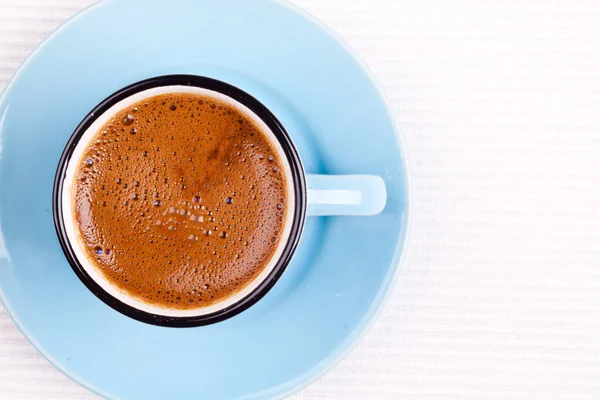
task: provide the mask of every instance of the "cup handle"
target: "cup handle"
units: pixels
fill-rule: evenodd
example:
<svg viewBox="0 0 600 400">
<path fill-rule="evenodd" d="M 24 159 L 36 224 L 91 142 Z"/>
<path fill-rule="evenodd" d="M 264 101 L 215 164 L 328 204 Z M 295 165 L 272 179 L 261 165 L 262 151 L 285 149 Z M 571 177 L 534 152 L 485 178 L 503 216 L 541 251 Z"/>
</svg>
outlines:
<svg viewBox="0 0 600 400">
<path fill-rule="evenodd" d="M 379 214 L 385 207 L 387 196 L 384 180 L 380 176 L 370 175 L 320 175 L 308 174 L 307 178 L 308 196 L 307 216 L 332 216 L 336 215 L 359 216 L 370 216 Z"/>
</svg>

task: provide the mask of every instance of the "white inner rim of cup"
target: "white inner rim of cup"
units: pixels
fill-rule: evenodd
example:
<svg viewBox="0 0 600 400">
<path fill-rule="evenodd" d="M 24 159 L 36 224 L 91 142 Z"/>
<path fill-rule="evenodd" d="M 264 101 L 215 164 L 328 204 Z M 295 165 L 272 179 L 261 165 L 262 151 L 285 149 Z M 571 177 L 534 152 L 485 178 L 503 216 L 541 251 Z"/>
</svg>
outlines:
<svg viewBox="0 0 600 400">
<path fill-rule="evenodd" d="M 77 144 L 69 160 L 61 194 L 62 198 L 63 220 L 67 237 L 76 256 L 82 267 L 97 284 L 108 293 L 122 302 L 137 309 L 156 315 L 176 317 L 189 317 L 206 315 L 219 311 L 237 303 L 255 290 L 271 273 L 280 257 L 288 241 L 292 226 L 295 206 L 294 187 L 289 161 L 281 145 L 269 127 L 250 109 L 236 100 L 218 92 L 198 87 L 173 85 L 152 88 L 136 93 L 112 106 L 95 120 L 92 124 L 83 134 Z M 209 96 L 232 106 L 254 121 L 268 137 L 272 145 L 277 151 L 286 175 L 288 200 L 282 235 L 275 252 L 267 265 L 261 273 L 242 290 L 214 305 L 186 310 L 173 309 L 149 304 L 140 299 L 134 297 L 108 281 L 100 270 L 89 260 L 74 219 L 72 206 L 73 194 L 72 196 L 74 175 L 78 165 L 82 162 L 83 152 L 102 126 L 112 118 L 118 112 L 142 100 L 158 95 L 171 93 L 191 93 Z"/>
</svg>

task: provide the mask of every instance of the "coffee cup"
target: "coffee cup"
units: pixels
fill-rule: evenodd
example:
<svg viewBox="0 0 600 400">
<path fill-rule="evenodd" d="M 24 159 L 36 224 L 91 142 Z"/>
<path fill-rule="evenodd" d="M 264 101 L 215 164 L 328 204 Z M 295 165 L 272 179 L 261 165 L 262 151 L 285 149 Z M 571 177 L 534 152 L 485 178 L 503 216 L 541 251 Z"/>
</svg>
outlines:
<svg viewBox="0 0 600 400">
<path fill-rule="evenodd" d="M 386 188 L 382 178 L 374 175 L 323 175 L 306 173 L 292 139 L 278 119 L 263 104 L 246 92 L 227 83 L 206 77 L 187 75 L 168 75 L 137 82 L 114 93 L 98 104 L 78 125 L 67 144 L 58 165 L 54 186 L 53 199 L 54 222 L 61 246 L 69 263 L 78 277 L 93 294 L 116 311 L 140 321 L 161 326 L 178 327 L 194 327 L 219 322 L 232 317 L 249 308 L 267 294 L 284 272 L 294 255 L 307 218 L 328 216 L 367 217 L 381 213 L 386 204 Z M 285 208 L 281 210 L 281 225 L 269 256 L 261 265 L 260 272 L 243 282 L 240 287 L 210 303 L 185 308 L 149 302 L 125 289 L 95 265 L 94 255 L 86 251 L 86 244 L 80 233 L 81 218 L 77 217 L 77 209 L 73 194 L 78 184 L 78 173 L 83 156 L 93 141 L 98 141 L 98 132 L 115 116 L 136 104 L 141 104 L 150 99 L 169 95 L 203 96 L 248 118 L 250 124 L 262 132 L 275 153 L 274 157 L 278 163 L 286 195 Z M 194 210 L 201 211 L 203 206 L 192 202 L 188 209 L 181 208 L 184 217 L 192 219 Z M 163 213 L 170 219 L 166 201 L 153 200 L 155 205 L 165 207 Z M 116 257 L 107 249 L 99 248 L 102 257 Z M 158 267 L 162 261 L 157 259 L 156 266 L 148 265 L 144 268 Z M 212 246 L 226 246 L 216 240 Z M 190 240 L 199 240 L 192 233 Z M 203 234 L 210 235 L 210 230 L 205 229 Z M 163 241 L 158 236 L 154 243 Z M 97 161 L 89 158 L 90 165 Z M 225 202 L 234 201 L 228 196 Z M 226 207 L 220 204 L 212 207 Z"/>
</svg>

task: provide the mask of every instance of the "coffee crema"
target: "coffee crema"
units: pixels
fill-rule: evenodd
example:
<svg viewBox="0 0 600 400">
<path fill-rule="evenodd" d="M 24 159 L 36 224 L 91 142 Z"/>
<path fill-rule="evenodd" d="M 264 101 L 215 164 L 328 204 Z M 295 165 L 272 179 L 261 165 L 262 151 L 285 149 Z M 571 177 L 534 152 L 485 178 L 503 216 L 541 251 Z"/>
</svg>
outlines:
<svg viewBox="0 0 600 400">
<path fill-rule="evenodd" d="M 168 93 L 154 96 L 135 103 L 118 112 L 100 128 L 85 149 L 76 167 L 72 189 L 72 211 L 78 237 L 90 263 L 112 284 L 128 295 L 153 306 L 185 310 L 209 306 L 222 301 L 241 291 L 263 271 L 272 259 L 281 240 L 286 218 L 288 198 L 287 183 L 282 161 L 273 143 L 253 119 L 232 105 L 211 96 L 194 93 Z"/>
</svg>

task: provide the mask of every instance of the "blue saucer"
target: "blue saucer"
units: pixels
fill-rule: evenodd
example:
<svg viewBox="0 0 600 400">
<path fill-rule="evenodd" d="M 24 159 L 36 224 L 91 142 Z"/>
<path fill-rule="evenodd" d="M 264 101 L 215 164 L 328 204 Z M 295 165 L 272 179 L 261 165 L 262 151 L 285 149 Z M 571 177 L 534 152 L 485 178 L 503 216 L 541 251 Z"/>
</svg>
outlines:
<svg viewBox="0 0 600 400">
<path fill-rule="evenodd" d="M 290 394 L 331 368 L 357 341 L 373 319 L 396 275 L 406 236 L 408 204 L 407 173 L 402 145 L 391 112 L 368 73 L 354 55 L 320 24 L 290 6 L 271 1 L 221 1 L 173 0 L 161 2 L 130 1 L 106 1 L 87 9 L 61 27 L 32 54 L 13 78 L 0 100 L 0 293 L 5 305 L 17 325 L 36 348 L 60 370 L 95 393 L 111 398 L 136 399 L 190 398 L 219 399 L 277 398 Z M 307 173 L 350 174 L 378 174 L 385 179 L 389 196 L 385 211 L 377 217 L 309 218 L 296 255 L 276 287 L 249 310 L 218 324 L 198 328 L 178 329 L 147 325 L 119 314 L 100 301 L 82 284 L 67 263 L 57 240 L 51 214 L 52 186 L 58 160 L 71 133 L 86 114 L 106 96 L 131 83 L 164 74 L 198 74 L 226 81 L 255 96 L 279 118 L 297 145 Z"/>
</svg>

